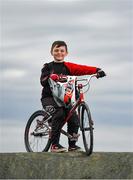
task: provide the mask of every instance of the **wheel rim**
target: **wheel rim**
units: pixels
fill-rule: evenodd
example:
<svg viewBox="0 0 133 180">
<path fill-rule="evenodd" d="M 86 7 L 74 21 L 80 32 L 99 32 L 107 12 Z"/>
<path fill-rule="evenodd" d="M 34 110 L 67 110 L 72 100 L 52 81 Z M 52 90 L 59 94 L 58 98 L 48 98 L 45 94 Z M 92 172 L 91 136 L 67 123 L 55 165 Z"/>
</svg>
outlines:
<svg viewBox="0 0 133 180">
<path fill-rule="evenodd" d="M 82 122 L 82 132 L 84 144 L 85 149 L 88 154 L 90 154 L 92 152 L 92 148 L 93 144 L 92 145 L 93 141 L 93 129 L 91 124 L 90 123 L 90 119 L 91 119 L 90 115 L 88 111 L 85 107 L 84 105 L 82 108 L 82 116 L 81 114 Z"/>
<path fill-rule="evenodd" d="M 35 152 L 42 152 L 44 149 L 48 141 L 50 132 L 50 128 L 47 121 L 45 122 L 43 121 L 44 117 L 43 115 L 39 115 L 35 117 L 31 123 L 29 129 L 27 131 L 28 142 L 28 146 L 30 150 L 30 151 Z"/>
</svg>

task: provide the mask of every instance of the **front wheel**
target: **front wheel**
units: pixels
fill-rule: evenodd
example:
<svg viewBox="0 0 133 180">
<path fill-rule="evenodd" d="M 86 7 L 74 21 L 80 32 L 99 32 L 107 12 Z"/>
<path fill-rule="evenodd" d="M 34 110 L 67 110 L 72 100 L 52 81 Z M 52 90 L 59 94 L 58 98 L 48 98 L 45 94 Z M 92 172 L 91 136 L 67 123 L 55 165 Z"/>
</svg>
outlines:
<svg viewBox="0 0 133 180">
<path fill-rule="evenodd" d="M 79 105 L 78 110 L 80 122 L 80 128 L 82 132 L 83 142 L 85 150 L 87 155 L 90 155 L 92 153 L 93 149 L 93 126 L 92 122 L 91 115 L 88 105 L 84 102 L 83 102 Z"/>
<path fill-rule="evenodd" d="M 30 152 L 41 152 L 48 151 L 50 147 L 51 143 L 49 139 L 50 133 L 51 128 L 50 127 L 48 121 L 46 117 L 48 117 L 45 115 L 47 115 L 45 111 L 41 110 L 39 110 L 32 114 L 28 121 L 25 129 L 24 138 L 25 146 L 27 151 Z"/>
</svg>

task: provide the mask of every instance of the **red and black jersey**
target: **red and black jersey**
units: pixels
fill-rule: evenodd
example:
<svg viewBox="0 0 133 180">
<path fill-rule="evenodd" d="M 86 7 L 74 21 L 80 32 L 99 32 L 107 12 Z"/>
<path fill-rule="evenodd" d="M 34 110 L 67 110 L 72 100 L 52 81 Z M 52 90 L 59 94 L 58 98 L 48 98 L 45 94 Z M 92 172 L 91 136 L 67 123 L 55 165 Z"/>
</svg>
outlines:
<svg viewBox="0 0 133 180">
<path fill-rule="evenodd" d="M 44 64 L 43 68 L 42 68 L 40 80 L 42 87 L 43 85 L 42 95 L 42 99 L 47 97 L 51 97 L 52 95 L 52 93 L 49 86 L 48 79 L 50 74 L 54 73 L 60 75 L 60 74 L 67 75 L 73 75 L 77 76 L 84 75 L 89 75 L 94 74 L 96 73 L 98 68 L 96 67 L 89 66 L 76 64 L 75 63 L 67 62 L 57 63 L 53 61 L 52 62 Z"/>
</svg>

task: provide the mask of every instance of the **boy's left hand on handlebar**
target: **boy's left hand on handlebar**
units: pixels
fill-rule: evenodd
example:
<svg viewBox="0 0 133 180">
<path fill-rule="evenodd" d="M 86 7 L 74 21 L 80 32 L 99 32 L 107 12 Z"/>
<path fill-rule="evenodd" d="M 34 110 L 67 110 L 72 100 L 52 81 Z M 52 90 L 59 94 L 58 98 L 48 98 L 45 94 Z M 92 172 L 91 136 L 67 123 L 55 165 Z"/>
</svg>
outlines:
<svg viewBox="0 0 133 180">
<path fill-rule="evenodd" d="M 99 69 L 97 72 L 96 78 L 97 76 L 97 78 L 101 78 L 105 76 L 106 76 L 106 74 L 103 70 Z"/>
</svg>

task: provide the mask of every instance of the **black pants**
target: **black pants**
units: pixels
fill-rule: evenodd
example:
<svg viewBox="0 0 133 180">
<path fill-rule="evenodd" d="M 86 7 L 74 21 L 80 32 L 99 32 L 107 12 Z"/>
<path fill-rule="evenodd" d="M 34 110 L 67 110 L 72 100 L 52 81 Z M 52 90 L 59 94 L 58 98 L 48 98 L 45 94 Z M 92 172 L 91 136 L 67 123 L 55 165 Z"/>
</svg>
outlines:
<svg viewBox="0 0 133 180">
<path fill-rule="evenodd" d="M 59 144 L 60 136 L 61 129 L 64 122 L 64 120 L 67 115 L 69 111 L 68 107 L 67 110 L 64 106 L 60 107 L 58 106 L 52 97 L 47 97 L 49 98 L 45 98 L 40 101 L 42 101 L 42 105 L 45 110 L 46 108 L 46 111 L 49 111 L 52 115 L 52 122 L 51 120 L 52 125 L 52 129 L 51 138 L 52 144 Z M 76 113 L 76 111 L 71 117 L 69 121 L 67 123 L 67 129 L 69 134 L 73 135 L 73 133 L 78 133 L 79 125 L 78 117 Z M 75 145 L 76 141 L 72 141 L 68 140 L 69 146 Z"/>
</svg>

